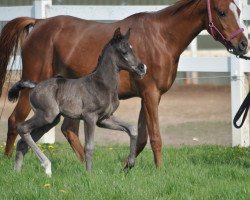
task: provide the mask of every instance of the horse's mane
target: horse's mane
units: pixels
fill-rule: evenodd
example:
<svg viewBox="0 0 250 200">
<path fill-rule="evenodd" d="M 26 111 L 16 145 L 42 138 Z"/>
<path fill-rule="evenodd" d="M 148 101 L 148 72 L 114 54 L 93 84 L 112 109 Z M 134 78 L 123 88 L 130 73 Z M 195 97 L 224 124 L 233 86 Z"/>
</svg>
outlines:
<svg viewBox="0 0 250 200">
<path fill-rule="evenodd" d="M 196 3 L 198 4 L 201 1 L 199 0 L 180 0 L 176 2 L 173 6 L 169 7 L 171 10 L 171 14 L 174 15 L 179 13 L 185 10 L 189 7 Z"/>
</svg>

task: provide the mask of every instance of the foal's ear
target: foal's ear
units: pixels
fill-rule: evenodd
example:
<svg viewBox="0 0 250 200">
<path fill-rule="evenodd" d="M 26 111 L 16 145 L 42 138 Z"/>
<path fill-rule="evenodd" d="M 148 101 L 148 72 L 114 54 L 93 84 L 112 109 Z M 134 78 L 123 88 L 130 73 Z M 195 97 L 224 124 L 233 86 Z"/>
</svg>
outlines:
<svg viewBox="0 0 250 200">
<path fill-rule="evenodd" d="M 113 37 L 113 39 L 117 40 L 121 38 L 122 37 L 120 29 L 120 27 L 118 27 L 115 31 Z"/>
<path fill-rule="evenodd" d="M 131 29 L 130 27 L 125 35 L 125 39 L 127 39 L 128 40 L 130 36 Z"/>
</svg>

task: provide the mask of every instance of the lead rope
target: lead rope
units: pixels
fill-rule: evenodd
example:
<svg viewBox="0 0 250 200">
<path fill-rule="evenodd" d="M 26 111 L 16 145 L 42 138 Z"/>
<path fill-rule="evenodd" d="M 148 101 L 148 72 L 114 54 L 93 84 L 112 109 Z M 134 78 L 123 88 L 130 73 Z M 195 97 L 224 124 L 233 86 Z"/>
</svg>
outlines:
<svg viewBox="0 0 250 200">
<path fill-rule="evenodd" d="M 241 105 L 235 116 L 233 120 L 233 125 L 234 123 L 235 128 L 241 128 L 243 125 L 245 121 L 246 117 L 247 116 L 250 105 L 250 91 L 248 94 Z M 250 57 L 246 56 L 245 56 L 241 55 L 243 56 L 238 56 L 238 57 L 246 60 L 250 60 Z M 243 115 L 242 121 L 241 121 L 240 125 L 237 125 L 237 123 L 242 115 Z M 244 112 L 244 116 L 243 114 Z"/>
<path fill-rule="evenodd" d="M 236 114 L 233 120 L 233 123 L 236 128 L 241 128 L 245 120 L 248 113 L 248 112 L 250 105 L 250 91 L 244 100 L 242 104 Z M 239 120 L 243 113 L 244 113 L 242 120 L 240 124 L 241 125 L 237 125 L 238 120 Z"/>
<path fill-rule="evenodd" d="M 250 57 L 242 55 L 241 55 L 237 57 L 239 57 L 239 58 L 247 60 L 250 60 Z"/>
</svg>

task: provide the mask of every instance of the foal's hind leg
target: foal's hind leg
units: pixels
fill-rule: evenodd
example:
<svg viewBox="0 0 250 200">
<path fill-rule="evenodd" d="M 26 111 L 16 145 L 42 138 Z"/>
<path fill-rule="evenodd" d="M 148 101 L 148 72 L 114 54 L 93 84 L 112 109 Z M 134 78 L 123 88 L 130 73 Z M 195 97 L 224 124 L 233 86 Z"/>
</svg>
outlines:
<svg viewBox="0 0 250 200">
<path fill-rule="evenodd" d="M 22 166 L 23 160 L 24 157 L 28 150 L 28 146 L 26 142 L 22 139 L 20 139 L 17 144 L 16 153 L 15 169 L 16 171 L 20 171 Z M 43 127 L 39 129 L 36 129 L 31 132 L 31 136 L 34 141 L 36 142 L 47 132 L 53 127 L 60 122 L 60 117 L 57 117 L 54 121 L 54 122 Z"/>
<path fill-rule="evenodd" d="M 49 160 L 36 144 L 32 137 L 30 133 L 33 132 L 33 134 L 37 134 L 34 132 L 37 128 L 38 130 L 44 133 L 49 129 L 54 126 L 56 117 L 49 116 L 51 117 L 49 119 L 45 119 L 43 115 L 35 115 L 35 116 L 28 120 L 24 122 L 17 125 L 17 128 L 18 132 L 22 138 L 34 152 L 40 161 L 42 166 L 45 168 L 45 173 L 49 176 L 51 176 L 52 172 L 51 171 L 51 163 Z M 44 134 L 39 133 L 42 135 Z"/>
<path fill-rule="evenodd" d="M 118 119 L 113 116 L 112 116 L 109 118 L 104 120 L 97 123 L 98 126 L 104 128 L 115 130 L 118 130 L 127 132 L 130 137 L 130 153 L 125 167 L 124 170 L 126 170 L 126 171 L 134 166 L 135 160 L 135 156 L 137 137 L 137 131 L 136 127 L 129 124 Z"/>
</svg>

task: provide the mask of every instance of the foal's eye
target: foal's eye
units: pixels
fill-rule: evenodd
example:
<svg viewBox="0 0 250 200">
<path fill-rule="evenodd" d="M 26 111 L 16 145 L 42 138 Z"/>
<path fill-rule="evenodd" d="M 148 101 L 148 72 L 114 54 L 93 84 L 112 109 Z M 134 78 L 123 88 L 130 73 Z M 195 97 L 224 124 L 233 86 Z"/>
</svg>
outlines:
<svg viewBox="0 0 250 200">
<path fill-rule="evenodd" d="M 218 11 L 218 15 L 221 17 L 227 16 L 225 15 L 227 14 L 223 11 Z"/>
</svg>

